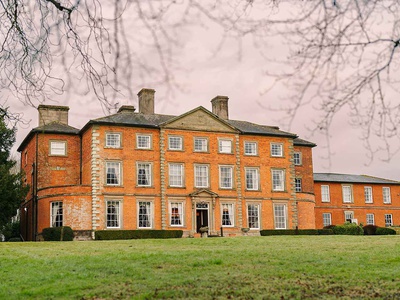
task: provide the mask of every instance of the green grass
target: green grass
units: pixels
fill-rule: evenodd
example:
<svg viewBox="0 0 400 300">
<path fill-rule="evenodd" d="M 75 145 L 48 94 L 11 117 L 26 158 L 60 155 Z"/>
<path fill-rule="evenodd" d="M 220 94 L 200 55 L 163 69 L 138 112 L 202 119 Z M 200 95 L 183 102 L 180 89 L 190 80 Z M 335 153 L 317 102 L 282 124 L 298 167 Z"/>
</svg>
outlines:
<svg viewBox="0 0 400 300">
<path fill-rule="evenodd" d="M 20 243 L 0 243 L 0 299 L 151 299 L 156 298 L 225 299 L 229 298 L 244 299 L 336 299 L 355 299 L 360 298 L 395 299 L 400 298 L 400 236 L 288 236 L 188 239 L 110 241 Z"/>
</svg>

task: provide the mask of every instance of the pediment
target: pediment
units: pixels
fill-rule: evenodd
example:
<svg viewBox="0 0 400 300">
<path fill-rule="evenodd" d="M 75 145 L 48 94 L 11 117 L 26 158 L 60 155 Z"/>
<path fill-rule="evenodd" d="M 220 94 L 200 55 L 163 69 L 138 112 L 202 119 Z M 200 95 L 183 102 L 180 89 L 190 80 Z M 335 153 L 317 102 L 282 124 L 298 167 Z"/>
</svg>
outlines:
<svg viewBox="0 0 400 300">
<path fill-rule="evenodd" d="M 204 198 L 208 198 L 212 197 L 215 198 L 219 195 L 207 189 L 200 189 L 202 190 L 197 190 L 189 194 L 192 197 Z"/>
<path fill-rule="evenodd" d="M 235 133 L 239 131 L 236 128 L 232 126 L 222 119 L 221 119 L 204 108 L 203 107 L 199 107 L 182 115 L 176 117 L 161 125 L 163 128 L 174 129 L 190 130 L 199 131 L 224 132 Z"/>
</svg>

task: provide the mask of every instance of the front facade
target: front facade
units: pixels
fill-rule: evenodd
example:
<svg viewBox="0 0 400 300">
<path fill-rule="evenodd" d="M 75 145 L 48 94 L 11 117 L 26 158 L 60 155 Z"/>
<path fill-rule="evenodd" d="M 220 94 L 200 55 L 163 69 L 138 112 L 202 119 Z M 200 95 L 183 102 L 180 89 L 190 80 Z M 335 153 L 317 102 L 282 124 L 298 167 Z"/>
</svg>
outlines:
<svg viewBox="0 0 400 300">
<path fill-rule="evenodd" d="M 386 227 L 400 224 L 400 182 L 394 181 L 363 175 L 354 175 L 323 173 L 314 173 L 314 180 L 315 184 L 314 186 L 316 203 L 315 210 L 316 228 L 321 228 L 325 226 L 342 224 L 346 222 L 351 222 L 366 225 L 376 225 L 380 227 Z"/>
<path fill-rule="evenodd" d="M 68 108 L 61 106 L 39 106 L 39 126 L 31 131 L 19 148 L 21 155 L 21 166 L 26 175 L 26 183 L 32 187 L 21 211 L 21 229 L 26 240 L 37 240 L 43 228 L 54 226 L 70 226 L 78 235 L 89 237 L 97 230 L 134 229 L 182 229 L 185 236 L 193 236 L 202 227 L 208 227 L 209 234 L 218 235 L 223 230 L 224 235 L 240 235 L 243 228 L 249 228 L 249 232 L 256 234 L 262 229 L 314 228 L 314 189 L 312 159 L 312 149 L 314 144 L 300 139 L 294 134 L 282 131 L 275 127 L 260 125 L 244 121 L 230 120 L 228 116 L 228 97 L 218 96 L 212 100 L 212 112 L 200 106 L 179 116 L 154 114 L 154 90 L 144 89 L 139 92 L 139 113 L 131 106 L 122 106 L 117 114 L 89 121 L 81 130 L 68 126 Z"/>
</svg>

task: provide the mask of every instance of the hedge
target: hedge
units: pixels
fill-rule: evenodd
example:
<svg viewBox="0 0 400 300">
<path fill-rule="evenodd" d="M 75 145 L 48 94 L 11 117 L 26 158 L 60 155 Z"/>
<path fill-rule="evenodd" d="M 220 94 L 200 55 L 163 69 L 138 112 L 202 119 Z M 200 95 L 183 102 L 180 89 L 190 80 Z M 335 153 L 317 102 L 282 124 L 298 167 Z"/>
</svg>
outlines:
<svg viewBox="0 0 400 300">
<path fill-rule="evenodd" d="M 261 230 L 260 233 L 261 236 L 265 236 L 284 235 L 332 235 L 334 232 L 330 229 L 287 229 L 285 230 Z"/>
<path fill-rule="evenodd" d="M 65 226 L 61 227 L 54 227 L 44 228 L 42 232 L 42 236 L 45 241 L 72 241 L 74 237 L 73 230 L 68 226 Z"/>
<path fill-rule="evenodd" d="M 114 240 L 135 239 L 158 239 L 177 238 L 181 238 L 183 234 L 183 230 L 103 230 L 95 232 L 95 240 Z"/>
<path fill-rule="evenodd" d="M 364 235 L 364 231 L 362 227 L 354 223 L 346 223 L 342 225 L 337 225 L 333 227 L 332 228 L 333 231 L 335 235 Z"/>
<path fill-rule="evenodd" d="M 390 228 L 382 227 L 378 227 L 375 234 L 378 235 L 396 235 L 396 231 L 394 229 Z"/>
</svg>

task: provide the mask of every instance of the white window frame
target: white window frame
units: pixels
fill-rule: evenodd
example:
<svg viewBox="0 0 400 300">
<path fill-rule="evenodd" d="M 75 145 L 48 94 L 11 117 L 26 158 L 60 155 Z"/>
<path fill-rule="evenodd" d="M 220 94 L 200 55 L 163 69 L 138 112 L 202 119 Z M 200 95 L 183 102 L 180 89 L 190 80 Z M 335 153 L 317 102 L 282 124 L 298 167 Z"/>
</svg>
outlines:
<svg viewBox="0 0 400 300">
<path fill-rule="evenodd" d="M 259 172 L 259 168 L 247 167 L 245 169 L 245 174 L 246 190 L 252 191 L 256 191 L 260 189 L 260 186 L 259 181 L 260 183 L 259 177 L 260 179 Z M 249 185 L 250 181 L 252 185 L 252 186 Z M 249 174 L 252 173 L 254 174 Z M 251 175 L 250 177 L 248 176 Z"/>
<path fill-rule="evenodd" d="M 354 219 L 354 211 L 344 211 L 344 221 L 347 222 L 348 222 L 349 219 L 350 221 Z"/>
<path fill-rule="evenodd" d="M 283 144 L 281 143 L 271 143 L 270 148 L 272 158 L 273 157 L 283 157 Z"/>
<path fill-rule="evenodd" d="M 256 203 L 247 203 L 247 220 L 248 228 L 251 230 L 259 230 L 260 228 L 260 204 Z"/>
<path fill-rule="evenodd" d="M 194 152 L 208 152 L 208 139 L 204 137 L 194 137 L 194 144 L 193 146 Z"/>
<path fill-rule="evenodd" d="M 373 191 L 371 186 L 364 186 L 364 193 L 365 203 L 373 203 Z"/>
<path fill-rule="evenodd" d="M 184 186 L 183 181 L 184 183 L 183 177 L 184 179 L 184 168 L 182 163 L 169 163 L 168 173 L 169 177 L 169 186 L 172 187 L 182 187 Z"/>
<path fill-rule="evenodd" d="M 244 154 L 248 156 L 257 156 L 258 154 L 258 143 L 253 141 L 245 141 L 244 144 Z"/>
<path fill-rule="evenodd" d="M 330 189 L 329 185 L 321 185 L 321 201 L 325 203 L 329 203 L 330 201 Z"/>
<path fill-rule="evenodd" d="M 63 205 L 63 201 L 52 201 L 50 207 L 50 227 L 62 227 L 64 223 L 64 216 Z"/>
<path fill-rule="evenodd" d="M 226 165 L 223 165 L 219 166 L 219 187 L 222 189 L 232 189 L 233 187 L 233 166 Z"/>
<path fill-rule="evenodd" d="M 273 169 L 271 170 L 272 184 L 272 191 L 285 191 L 285 170 L 279 169 Z"/>
<path fill-rule="evenodd" d="M 322 213 L 323 224 L 323 228 L 324 227 L 332 225 L 332 218 L 331 213 Z"/>
<path fill-rule="evenodd" d="M 302 192 L 302 179 L 300 178 L 295 178 L 295 192 Z"/>
<path fill-rule="evenodd" d="M 140 229 L 151 229 L 153 228 L 154 208 L 153 201 L 143 200 L 138 200 L 137 205 L 137 227 Z"/>
<path fill-rule="evenodd" d="M 300 152 L 294 152 L 293 161 L 294 161 L 294 165 L 299 166 L 303 165 L 302 164 L 302 153 Z"/>
<path fill-rule="evenodd" d="M 393 215 L 391 214 L 386 214 L 384 215 L 385 221 L 385 227 L 388 227 L 393 226 Z"/>
<path fill-rule="evenodd" d="M 65 141 L 52 140 L 51 142 L 50 140 L 50 149 L 49 154 L 52 156 L 66 156 L 67 154 L 67 142 Z"/>
<path fill-rule="evenodd" d="M 120 186 L 122 183 L 122 162 L 118 161 L 106 161 L 105 172 L 105 182 L 107 186 Z M 109 174 L 113 174 L 113 172 L 110 172 L 108 171 L 112 169 L 116 170 L 115 171 L 114 176 L 115 174 L 115 178 L 109 178 Z M 116 183 L 110 182 L 114 180 L 118 181 Z"/>
<path fill-rule="evenodd" d="M 170 226 L 175 227 L 183 227 L 184 225 L 184 203 L 182 202 L 171 201 L 169 204 L 170 210 Z M 173 211 L 176 209 L 178 211 Z"/>
<path fill-rule="evenodd" d="M 150 134 L 136 134 L 136 149 L 142 149 L 147 150 L 152 149 L 152 135 Z M 144 142 L 146 143 L 143 143 Z"/>
<path fill-rule="evenodd" d="M 234 204 L 232 203 L 222 203 L 221 206 L 221 226 L 224 227 L 234 227 L 235 225 L 235 215 Z"/>
<path fill-rule="evenodd" d="M 391 192 L 390 187 L 382 187 L 383 201 L 384 204 L 391 204 Z"/>
<path fill-rule="evenodd" d="M 274 223 L 275 229 L 287 229 L 287 208 L 286 204 L 281 204 L 278 203 L 274 204 Z"/>
<path fill-rule="evenodd" d="M 182 151 L 183 149 L 183 138 L 182 136 L 170 135 L 172 136 L 168 136 L 168 150 L 173 151 Z"/>
<path fill-rule="evenodd" d="M 137 186 L 142 187 L 151 187 L 152 185 L 152 172 L 153 174 L 152 167 L 152 163 L 148 162 L 137 162 L 136 165 L 136 182 Z M 139 174 L 139 173 L 144 170 L 145 170 L 144 174 Z M 148 183 L 143 183 L 142 180 L 148 181 L 146 182 Z M 143 177 L 143 176 L 145 176 L 144 180 Z M 148 171 L 148 173 L 145 172 Z"/>
<path fill-rule="evenodd" d="M 122 217 L 121 210 L 122 206 L 121 205 L 121 201 L 119 200 L 106 200 L 106 228 L 121 228 L 121 215 Z M 112 206 L 115 211 L 110 211 L 110 210 Z"/>
<path fill-rule="evenodd" d="M 210 175 L 209 172 L 209 165 L 203 164 L 195 164 L 194 169 L 194 184 L 196 188 L 208 188 L 210 183 L 209 182 Z M 201 168 L 202 170 L 200 171 L 202 172 L 199 172 Z M 205 174 L 204 171 L 205 169 L 205 171 Z"/>
<path fill-rule="evenodd" d="M 375 225 L 375 218 L 373 213 L 367 213 L 366 216 L 366 225 Z"/>
<path fill-rule="evenodd" d="M 232 148 L 233 150 L 232 144 L 232 140 L 230 139 L 225 139 L 221 138 L 219 139 L 218 140 L 218 149 L 219 153 L 230 154 L 232 154 L 233 153 Z"/>
<path fill-rule="evenodd" d="M 342 197 L 343 203 L 352 203 L 354 202 L 353 193 L 352 185 L 342 185 Z"/>
<path fill-rule="evenodd" d="M 105 141 L 105 147 L 108 148 L 121 148 L 121 141 L 122 141 L 121 137 L 121 133 L 113 132 L 106 132 Z"/>
</svg>

